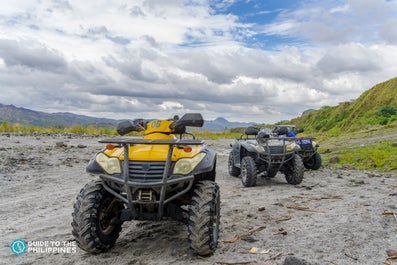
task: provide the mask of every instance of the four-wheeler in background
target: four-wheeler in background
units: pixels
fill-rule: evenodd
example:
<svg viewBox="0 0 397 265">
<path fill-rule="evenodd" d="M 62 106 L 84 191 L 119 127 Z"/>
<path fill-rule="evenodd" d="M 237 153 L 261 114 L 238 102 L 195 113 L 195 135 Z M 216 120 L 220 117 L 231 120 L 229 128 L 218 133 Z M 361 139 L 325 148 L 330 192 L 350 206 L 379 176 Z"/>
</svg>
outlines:
<svg viewBox="0 0 397 265">
<path fill-rule="evenodd" d="M 280 130 L 286 132 L 283 128 L 287 128 L 287 132 L 286 136 L 290 137 L 295 138 L 295 142 L 301 147 L 298 153 L 302 158 L 305 168 L 314 170 L 318 170 L 322 164 L 322 160 L 321 156 L 318 152 L 319 144 L 311 137 L 298 137 L 297 135 L 303 132 L 303 129 L 296 129 L 296 125 L 278 125 L 273 128 L 273 132 L 277 134 Z"/>
<path fill-rule="evenodd" d="M 245 187 L 250 187 L 256 185 L 257 176 L 272 178 L 280 171 L 284 174 L 287 182 L 294 185 L 302 183 L 304 173 L 304 166 L 301 157 L 297 154 L 300 149 L 299 145 L 295 143 L 293 137 L 286 137 L 287 128 L 280 130 L 276 135 L 266 128 L 261 130 L 253 126 L 246 128 L 244 135 L 239 138 L 234 140 L 231 145 L 232 149 L 229 155 L 228 166 L 229 175 L 237 177 L 240 176 L 242 183 Z"/>
<path fill-rule="evenodd" d="M 220 189 L 215 181 L 216 173 L 216 152 L 204 145 L 203 141 L 197 139 L 191 134 L 186 132 L 186 126 L 201 127 L 204 121 L 200 113 L 186 114 L 178 120 L 177 116 L 169 120 L 157 120 L 146 121 L 142 119 L 121 122 L 118 126 L 118 132 L 121 136 L 134 131 L 144 131 L 144 138 L 114 138 L 101 140 L 106 146 L 103 150 L 97 153 L 87 166 L 87 171 L 98 176 L 95 180 L 90 182 L 83 187 L 77 197 L 74 207 L 72 226 L 72 233 L 79 247 L 90 253 L 98 253 L 107 251 L 114 246 L 121 230 L 121 226 L 124 221 L 139 220 L 161 220 L 168 217 L 187 223 L 188 229 L 188 240 L 192 249 L 199 255 L 211 255 L 217 247 L 220 222 Z"/>
</svg>

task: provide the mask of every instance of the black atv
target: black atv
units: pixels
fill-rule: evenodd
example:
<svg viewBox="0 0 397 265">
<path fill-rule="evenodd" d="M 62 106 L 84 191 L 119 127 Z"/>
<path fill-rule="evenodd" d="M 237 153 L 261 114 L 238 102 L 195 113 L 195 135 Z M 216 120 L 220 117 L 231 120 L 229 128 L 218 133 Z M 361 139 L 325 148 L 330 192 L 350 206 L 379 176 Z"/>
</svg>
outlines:
<svg viewBox="0 0 397 265">
<path fill-rule="evenodd" d="M 286 181 L 290 184 L 296 185 L 302 182 L 304 174 L 304 166 L 301 158 L 297 153 L 301 148 L 294 142 L 292 138 L 284 136 L 284 131 L 280 132 L 276 135 L 266 128 L 261 130 L 253 126 L 246 128 L 245 133 L 231 144 L 232 150 L 229 155 L 228 166 L 229 175 L 237 177 L 241 176 L 242 184 L 246 187 L 256 186 L 257 176 L 271 178 L 276 176 L 277 172 L 281 172 L 285 175 Z"/>
<path fill-rule="evenodd" d="M 167 120 L 157 120 L 145 121 L 141 119 L 121 122 L 118 127 L 119 134 L 124 135 L 133 131 L 144 131 L 144 138 L 114 138 L 101 140 L 106 146 L 103 150 L 97 153 L 87 166 L 87 171 L 98 176 L 81 190 L 74 205 L 72 228 L 72 233 L 79 247 L 90 253 L 98 253 L 107 251 L 114 246 L 121 230 L 121 226 L 124 221 L 137 220 L 163 220 L 166 216 L 185 223 L 188 227 L 188 238 L 191 247 L 198 255 L 211 255 L 217 247 L 220 222 L 220 192 L 219 187 L 215 181 L 216 171 L 216 153 L 204 145 L 203 141 L 195 139 L 194 135 L 186 133 L 185 126 L 201 127 L 204 123 L 201 114 L 193 113 Z M 186 134 L 190 135 L 185 139 Z"/>
<path fill-rule="evenodd" d="M 277 125 L 273 130 L 276 134 L 280 130 L 284 131 L 286 130 L 281 128 L 286 128 L 288 132 L 287 132 L 286 136 L 289 136 L 293 138 L 296 137 L 295 141 L 300 147 L 298 153 L 301 157 L 303 161 L 305 168 L 309 169 L 316 170 L 320 168 L 322 164 L 322 160 L 321 156 L 318 152 L 319 144 L 311 137 L 297 137 L 298 134 L 304 132 L 304 130 L 300 128 L 301 129 L 296 129 L 295 125 Z"/>
</svg>

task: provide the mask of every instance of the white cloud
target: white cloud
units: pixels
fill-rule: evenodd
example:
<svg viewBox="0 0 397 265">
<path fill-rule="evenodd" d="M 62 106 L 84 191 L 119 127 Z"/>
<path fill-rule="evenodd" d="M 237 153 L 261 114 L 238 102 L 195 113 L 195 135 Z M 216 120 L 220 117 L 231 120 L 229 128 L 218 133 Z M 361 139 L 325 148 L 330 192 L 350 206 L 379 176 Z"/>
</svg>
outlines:
<svg viewBox="0 0 397 265">
<path fill-rule="evenodd" d="M 181 114 L 188 111 L 201 112 L 207 120 L 222 116 L 232 120 L 244 120 L 260 122 L 274 122 L 295 117 L 307 109 L 336 104 L 356 97 L 375 84 L 393 77 L 397 71 L 397 32 L 395 28 L 397 8 L 397 1 L 315 1 L 305 2 L 297 8 L 275 12 L 276 17 L 269 25 L 258 22 L 242 23 L 237 13 L 227 12 L 227 8 L 240 2 L 234 0 L 222 1 L 197 0 L 193 1 L 172 0 L 106 1 L 48 0 L 26 1 L 17 0 L 0 3 L 0 92 L 0 103 L 11 104 L 44 111 L 69 111 L 94 116 L 105 116 L 119 118 L 129 118 L 133 115 L 145 118 L 169 118 L 171 110 Z M 253 36 L 281 40 L 291 38 L 299 41 L 293 43 L 285 42 L 276 45 L 270 50 L 251 48 L 257 46 L 243 43 Z M 259 10 L 258 14 L 271 14 L 269 10 Z"/>
<path fill-rule="evenodd" d="M 360 44 L 354 43 L 348 43 L 348 44 L 336 46 L 328 49 L 326 53 L 317 64 L 318 69 L 329 75 L 338 75 L 345 72 L 358 72 L 362 73 L 369 72 L 373 72 L 379 70 L 381 66 L 378 55 L 377 55 L 376 51 L 372 51 L 370 47 L 367 47 Z"/>
<path fill-rule="evenodd" d="M 173 101 L 164 101 L 164 103 L 163 101 L 161 105 L 160 103 L 160 107 L 164 110 L 167 111 L 171 110 L 175 111 L 174 110 L 178 111 L 182 109 L 184 109 L 184 107 L 181 103 Z"/>
<path fill-rule="evenodd" d="M 335 7 L 330 9 L 330 13 L 332 14 L 337 13 L 347 13 L 349 10 L 350 9 L 348 4 L 346 4 L 341 6 L 337 6 Z"/>
</svg>

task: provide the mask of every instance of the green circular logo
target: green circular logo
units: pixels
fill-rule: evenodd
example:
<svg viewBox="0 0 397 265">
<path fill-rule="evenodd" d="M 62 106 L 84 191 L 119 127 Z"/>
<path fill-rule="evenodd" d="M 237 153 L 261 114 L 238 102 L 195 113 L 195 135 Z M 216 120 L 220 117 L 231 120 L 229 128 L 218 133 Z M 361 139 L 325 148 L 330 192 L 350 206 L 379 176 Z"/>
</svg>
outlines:
<svg viewBox="0 0 397 265">
<path fill-rule="evenodd" d="M 12 242 L 10 248 L 11 246 L 11 251 L 16 255 L 21 255 L 27 251 L 27 245 L 26 241 L 19 239 L 17 239 Z"/>
</svg>

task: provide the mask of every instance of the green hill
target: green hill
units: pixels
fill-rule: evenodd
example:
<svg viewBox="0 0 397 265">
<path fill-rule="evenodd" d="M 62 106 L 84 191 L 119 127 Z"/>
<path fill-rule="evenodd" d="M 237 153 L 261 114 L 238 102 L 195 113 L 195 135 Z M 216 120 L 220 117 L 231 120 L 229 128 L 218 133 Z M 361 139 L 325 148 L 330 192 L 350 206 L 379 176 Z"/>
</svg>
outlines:
<svg viewBox="0 0 397 265">
<path fill-rule="evenodd" d="M 328 131 L 337 133 L 343 131 L 354 131 L 376 125 L 386 125 L 397 120 L 397 78 L 393 78 L 385 82 L 378 84 L 366 91 L 356 100 L 349 102 L 344 102 L 334 107 L 326 106 L 316 111 L 313 111 L 306 115 L 291 120 L 290 123 L 295 124 L 299 127 L 305 128 L 306 131 L 311 132 L 318 131 L 323 132 Z"/>
</svg>

